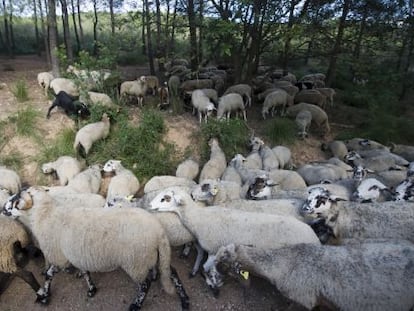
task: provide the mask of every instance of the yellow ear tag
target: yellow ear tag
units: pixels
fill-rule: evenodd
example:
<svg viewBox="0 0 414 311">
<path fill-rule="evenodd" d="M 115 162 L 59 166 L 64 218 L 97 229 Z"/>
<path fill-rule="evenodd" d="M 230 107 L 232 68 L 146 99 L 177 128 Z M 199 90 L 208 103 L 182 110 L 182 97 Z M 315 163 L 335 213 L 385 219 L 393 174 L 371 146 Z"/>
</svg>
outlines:
<svg viewBox="0 0 414 311">
<path fill-rule="evenodd" d="M 216 196 L 219 190 L 217 190 L 219 189 L 215 187 L 211 190 L 211 194 L 214 196 Z"/>
<path fill-rule="evenodd" d="M 244 270 L 242 270 L 241 269 L 240 274 L 245 280 L 248 280 L 249 276 L 249 272 Z"/>
<path fill-rule="evenodd" d="M 126 200 L 131 202 L 133 198 L 133 195 L 128 195 L 130 196 L 125 197 Z"/>
</svg>

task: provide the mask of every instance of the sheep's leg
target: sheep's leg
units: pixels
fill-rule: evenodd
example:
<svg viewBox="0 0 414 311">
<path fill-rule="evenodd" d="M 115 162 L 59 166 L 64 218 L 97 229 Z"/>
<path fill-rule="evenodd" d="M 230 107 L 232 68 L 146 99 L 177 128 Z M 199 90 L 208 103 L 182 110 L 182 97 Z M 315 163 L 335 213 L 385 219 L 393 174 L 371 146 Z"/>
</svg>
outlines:
<svg viewBox="0 0 414 311">
<path fill-rule="evenodd" d="M 223 284 L 223 276 L 217 270 L 215 265 L 213 263 L 213 265 L 205 274 L 205 281 L 212 291 L 214 296 L 218 298 L 219 293 L 219 289 Z"/>
<path fill-rule="evenodd" d="M 244 121 L 247 121 L 246 112 L 247 111 L 243 110 L 243 115 Z"/>
<path fill-rule="evenodd" d="M 172 280 L 177 292 L 181 302 L 182 310 L 188 310 L 189 308 L 189 298 L 187 294 L 175 268 L 171 266 L 171 280 Z"/>
<path fill-rule="evenodd" d="M 141 310 L 142 305 L 145 299 L 150 287 L 151 283 L 151 281 L 149 277 L 147 277 L 144 282 L 138 284 L 138 292 L 136 297 L 133 302 L 129 307 L 129 311 L 136 311 Z"/>
<path fill-rule="evenodd" d="M 40 286 L 38 282 L 32 273 L 26 270 L 19 268 L 18 268 L 16 272 L 15 271 L 16 276 L 20 277 L 23 280 L 36 292 L 38 292 L 40 288 Z"/>
<path fill-rule="evenodd" d="M 184 245 L 180 255 L 180 258 L 184 258 L 188 257 L 191 250 L 191 247 L 192 243 L 188 243 L 184 244 Z"/>
<path fill-rule="evenodd" d="M 203 268 L 204 272 L 208 272 L 214 264 L 214 262 L 216 258 L 216 256 L 214 255 L 208 254 L 208 257 L 205 263 L 203 264 Z"/>
<path fill-rule="evenodd" d="M 50 295 L 50 290 L 51 282 L 55 274 L 59 272 L 59 270 L 56 266 L 52 265 L 50 265 L 50 266 L 47 270 L 45 276 L 45 283 L 43 287 L 39 289 L 36 293 L 37 297 L 36 302 L 39 302 L 43 304 L 47 304 L 48 303 L 48 299 Z"/>
<path fill-rule="evenodd" d="M 195 245 L 197 251 L 197 255 L 191 274 L 190 272 L 190 277 L 194 277 L 197 273 L 199 270 L 200 265 L 202 260 L 204 256 L 204 250 L 197 242 Z"/>
<path fill-rule="evenodd" d="M 97 289 L 95 285 L 90 276 L 90 275 L 89 271 L 82 271 L 81 273 L 85 280 L 86 280 L 88 288 L 88 292 L 87 293 L 88 297 L 93 297 L 96 293 Z"/>
</svg>

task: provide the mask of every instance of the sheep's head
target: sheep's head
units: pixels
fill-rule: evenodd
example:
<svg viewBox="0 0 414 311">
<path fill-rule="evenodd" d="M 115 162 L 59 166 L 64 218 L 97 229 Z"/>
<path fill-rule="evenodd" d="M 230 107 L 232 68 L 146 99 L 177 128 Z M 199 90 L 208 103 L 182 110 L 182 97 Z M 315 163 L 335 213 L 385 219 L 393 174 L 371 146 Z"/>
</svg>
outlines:
<svg viewBox="0 0 414 311">
<path fill-rule="evenodd" d="M 237 168 L 238 167 L 244 162 L 246 162 L 246 158 L 242 155 L 240 154 L 236 154 L 230 162 L 230 165 Z"/>
<path fill-rule="evenodd" d="M 271 197 L 272 187 L 276 186 L 277 184 L 272 179 L 271 180 L 267 174 L 262 174 L 264 175 L 257 176 L 254 181 L 249 187 L 246 196 L 247 200 L 248 199 L 256 200 L 267 199 Z"/>
<path fill-rule="evenodd" d="M 396 187 L 393 199 L 395 201 L 414 201 L 414 181 L 407 179 L 403 181 Z"/>
<path fill-rule="evenodd" d="M 308 196 L 301 209 L 302 213 L 306 214 L 323 215 L 331 209 L 332 204 L 345 199 L 333 195 L 326 189 L 322 187 L 313 187 L 308 190 Z"/>
<path fill-rule="evenodd" d="M 19 193 L 15 194 L 9 198 L 7 202 L 4 204 L 2 213 L 6 216 L 16 218 L 22 215 L 21 211 L 26 210 L 31 208 L 33 204 L 32 196 L 31 195 L 27 190 L 24 190 Z"/>
<path fill-rule="evenodd" d="M 42 165 L 41 169 L 44 174 L 49 174 L 54 172 L 55 170 L 52 163 L 46 163 Z"/>
<path fill-rule="evenodd" d="M 242 265 L 237 261 L 238 257 L 237 253 L 238 247 L 234 244 L 228 244 L 230 245 L 220 247 L 215 257 L 215 265 L 217 268 L 218 272 L 224 275 L 228 274 L 237 279 L 241 281 L 246 281 L 249 277 L 249 273 L 243 269 Z"/>
<path fill-rule="evenodd" d="M 369 178 L 364 180 L 363 180 L 359 186 L 358 186 L 356 191 L 352 194 L 352 200 L 358 202 L 374 202 L 378 200 L 383 192 L 389 192 L 390 194 L 390 191 L 386 186 L 376 179 L 374 178 Z"/>
<path fill-rule="evenodd" d="M 356 160 L 359 159 L 361 159 L 361 156 L 355 151 L 351 151 L 347 153 L 344 157 L 344 161 L 347 163 L 351 163 Z"/>
<path fill-rule="evenodd" d="M 373 171 L 365 168 L 363 166 L 359 165 L 353 167 L 352 174 L 353 172 L 352 178 L 358 182 L 360 182 L 366 177 L 368 173 L 373 173 Z"/>
<path fill-rule="evenodd" d="M 212 202 L 219 191 L 219 187 L 218 185 L 219 181 L 215 180 L 204 180 L 204 181 L 195 187 L 191 193 L 191 195 L 194 201 L 205 201 L 209 203 L 213 203 Z"/>
<path fill-rule="evenodd" d="M 254 136 L 251 136 L 249 140 L 249 145 L 252 151 L 258 151 L 263 144 L 264 146 L 264 141 L 258 137 Z"/>
<path fill-rule="evenodd" d="M 181 204 L 182 206 L 182 201 L 181 196 L 175 193 L 175 192 L 171 190 L 167 190 L 160 193 L 151 201 L 149 205 L 151 210 L 162 212 L 178 212 L 178 208 Z"/>
<path fill-rule="evenodd" d="M 77 109 L 77 113 L 80 118 L 85 119 L 89 117 L 91 113 L 90 112 L 89 108 L 83 103 L 79 101 L 75 101 L 74 103 Z"/>
<path fill-rule="evenodd" d="M 106 173 L 111 173 L 116 172 L 116 171 L 119 167 L 121 165 L 121 161 L 119 160 L 109 160 L 104 164 L 103 169 L 103 171 Z"/>
</svg>

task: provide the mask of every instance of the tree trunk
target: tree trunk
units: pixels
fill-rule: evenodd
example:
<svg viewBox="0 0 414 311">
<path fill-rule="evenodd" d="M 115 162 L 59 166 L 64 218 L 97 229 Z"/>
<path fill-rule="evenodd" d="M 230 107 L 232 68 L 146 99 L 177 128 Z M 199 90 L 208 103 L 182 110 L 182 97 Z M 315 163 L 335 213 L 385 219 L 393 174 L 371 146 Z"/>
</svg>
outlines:
<svg viewBox="0 0 414 311">
<path fill-rule="evenodd" d="M 158 65 L 158 71 L 162 71 L 161 72 L 165 71 L 164 66 L 164 61 L 162 55 L 162 51 L 166 50 L 165 49 L 165 41 L 162 36 L 161 23 L 161 12 L 160 8 L 161 4 L 160 5 L 160 0 L 155 0 L 156 6 L 156 46 L 155 51 L 156 49 L 156 57 Z"/>
<path fill-rule="evenodd" d="M 109 0 L 110 17 L 111 25 L 111 33 L 113 37 L 115 34 L 115 18 L 113 4 L 113 0 Z"/>
<path fill-rule="evenodd" d="M 5 44 L 7 51 L 7 53 L 9 57 L 13 57 L 13 52 L 11 47 L 9 31 L 9 24 L 7 10 L 5 0 L 2 1 L 3 7 L 3 13 L 4 25 L 4 29 L 5 35 L 4 33 L 5 39 Z"/>
<path fill-rule="evenodd" d="M 56 77 L 60 77 L 59 62 L 57 55 L 57 45 L 58 47 L 57 40 L 57 34 L 56 11 L 56 5 L 55 0 L 48 0 L 48 4 L 49 12 L 48 16 L 49 34 L 49 43 L 51 54 L 51 59 L 52 69 L 53 75 Z"/>
<path fill-rule="evenodd" d="M 196 71 L 198 67 L 198 59 L 197 46 L 198 48 L 197 39 L 197 29 L 195 9 L 193 0 L 188 0 L 187 5 L 187 12 L 189 25 L 190 41 L 190 58 L 191 70 Z"/>
<path fill-rule="evenodd" d="M 170 39 L 167 50 L 168 52 L 167 56 L 169 56 L 174 53 L 175 45 L 175 30 L 176 26 L 177 12 L 178 0 L 175 1 L 175 2 L 173 14 L 172 18 L 172 22 Z"/>
<path fill-rule="evenodd" d="M 93 0 L 94 15 L 93 22 L 93 36 L 94 40 L 93 51 L 93 55 L 97 56 L 98 54 L 98 46 L 97 27 L 98 23 L 97 4 L 97 0 Z"/>
<path fill-rule="evenodd" d="M 200 8 L 199 6 L 198 25 L 197 26 L 198 32 L 198 62 L 199 64 L 202 63 L 203 57 L 203 21 L 204 7 L 204 3 L 205 2 L 201 1 L 199 3 Z"/>
<path fill-rule="evenodd" d="M 150 16 L 149 5 L 148 0 L 145 0 L 145 11 L 146 19 L 147 49 L 147 54 L 149 62 L 150 70 L 151 75 L 155 75 L 154 56 L 152 44 L 151 20 Z"/>
<path fill-rule="evenodd" d="M 83 29 L 81 19 L 80 2 L 80 0 L 77 0 L 77 6 L 78 22 L 79 28 L 80 40 L 81 44 L 79 45 L 81 46 L 83 45 L 84 37 Z"/>
<path fill-rule="evenodd" d="M 51 66 L 51 59 L 49 43 L 49 36 L 48 27 L 47 29 L 44 21 L 43 14 L 42 0 L 38 0 L 39 10 L 41 22 L 41 26 L 43 35 L 44 46 L 45 48 L 46 60 L 49 66 L 50 68 Z"/>
<path fill-rule="evenodd" d="M 141 30 L 142 44 L 142 53 L 143 55 L 147 55 L 146 38 L 145 32 L 146 22 L 146 17 L 145 10 L 146 4 L 145 0 L 142 0 L 143 9 L 142 14 L 142 26 Z"/>
<path fill-rule="evenodd" d="M 287 27 L 285 40 L 284 45 L 283 56 L 282 65 L 283 73 L 287 73 L 288 69 L 288 64 L 290 56 L 290 52 L 292 36 L 292 29 L 294 25 L 294 10 L 297 3 L 297 1 L 296 0 L 292 0 L 290 1 L 289 14 L 288 23 Z"/>
<path fill-rule="evenodd" d="M 40 58 L 41 54 L 41 51 L 40 42 L 38 25 L 37 10 L 36 0 L 34 0 L 32 1 L 33 5 L 34 19 L 35 30 L 36 46 L 37 54 Z"/>
<path fill-rule="evenodd" d="M 10 0 L 9 2 L 10 6 L 9 19 L 10 37 L 11 48 L 13 55 L 16 48 L 14 32 L 13 21 L 13 10 L 12 1 Z"/>
<path fill-rule="evenodd" d="M 344 0 L 344 3 L 341 17 L 339 21 L 338 29 L 337 34 L 335 41 L 334 46 L 330 54 L 330 59 L 326 76 L 326 84 L 329 88 L 335 80 L 337 61 L 338 57 L 341 52 L 341 48 L 344 31 L 346 22 L 346 18 L 350 9 L 351 0 Z"/>
<path fill-rule="evenodd" d="M 69 19 L 66 0 L 60 0 L 62 11 L 63 30 L 64 34 L 64 40 L 66 49 L 66 53 L 68 60 L 69 63 L 73 63 L 73 53 L 72 42 L 70 34 L 69 23 Z"/>
<path fill-rule="evenodd" d="M 74 2 L 75 1 L 71 0 L 71 7 L 72 15 L 73 27 L 74 29 L 77 46 L 76 50 L 77 52 L 78 53 L 81 49 L 81 45 L 78 30 L 77 26 L 76 21 Z"/>
</svg>

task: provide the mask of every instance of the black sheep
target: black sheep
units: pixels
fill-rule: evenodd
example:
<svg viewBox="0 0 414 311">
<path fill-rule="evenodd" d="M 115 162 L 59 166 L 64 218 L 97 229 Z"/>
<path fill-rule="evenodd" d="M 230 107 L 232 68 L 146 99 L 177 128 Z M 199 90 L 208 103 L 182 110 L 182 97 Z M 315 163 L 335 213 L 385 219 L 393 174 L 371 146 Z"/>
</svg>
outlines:
<svg viewBox="0 0 414 311">
<path fill-rule="evenodd" d="M 55 107 L 60 107 L 64 110 L 67 115 L 75 115 L 78 117 L 82 118 L 86 118 L 90 116 L 90 112 L 87 106 L 79 101 L 72 97 L 64 91 L 60 91 L 56 96 L 54 100 L 52 105 L 48 108 L 47 118 L 51 117 L 50 116 L 51 110 Z"/>
</svg>

